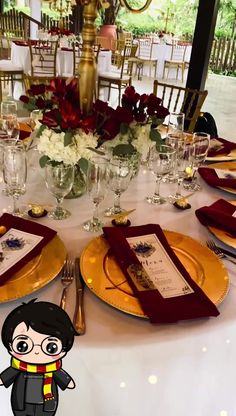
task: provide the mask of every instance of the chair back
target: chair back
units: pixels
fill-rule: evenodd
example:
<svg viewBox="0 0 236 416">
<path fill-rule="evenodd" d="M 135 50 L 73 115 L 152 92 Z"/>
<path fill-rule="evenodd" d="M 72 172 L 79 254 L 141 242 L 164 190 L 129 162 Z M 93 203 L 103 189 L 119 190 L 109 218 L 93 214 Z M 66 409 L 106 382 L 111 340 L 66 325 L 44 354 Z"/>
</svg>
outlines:
<svg viewBox="0 0 236 416">
<path fill-rule="evenodd" d="M 169 84 L 161 83 L 155 79 L 153 86 L 153 94 L 161 98 L 163 104 L 170 112 L 174 112 L 179 111 L 184 112 L 185 116 L 185 131 L 192 133 L 204 102 L 208 93 L 207 90 L 202 91 L 195 89 L 186 88 L 174 85 Z"/>
<path fill-rule="evenodd" d="M 153 43 L 151 39 L 140 39 L 139 42 L 139 48 L 138 52 L 139 58 L 147 60 L 151 60 L 152 58 Z"/>
<path fill-rule="evenodd" d="M 173 44 L 172 47 L 170 61 L 175 61 L 184 62 L 186 51 L 186 45 L 183 45 Z"/>
<path fill-rule="evenodd" d="M 58 45 L 58 41 L 47 41 L 40 40 L 36 41 L 29 41 L 30 54 L 31 62 L 31 77 L 42 77 L 46 76 L 51 77 L 56 77 L 57 73 L 56 68 L 56 61 Z"/>
</svg>

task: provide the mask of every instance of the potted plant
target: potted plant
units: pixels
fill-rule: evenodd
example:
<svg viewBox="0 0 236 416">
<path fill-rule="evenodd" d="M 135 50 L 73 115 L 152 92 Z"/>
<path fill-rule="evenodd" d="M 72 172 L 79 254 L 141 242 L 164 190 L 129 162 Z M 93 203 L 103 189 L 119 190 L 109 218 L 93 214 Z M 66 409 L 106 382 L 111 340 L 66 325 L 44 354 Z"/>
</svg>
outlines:
<svg viewBox="0 0 236 416">
<path fill-rule="evenodd" d="M 112 41 L 117 39 L 117 32 L 116 19 L 119 11 L 121 7 L 120 0 L 107 0 L 104 4 L 103 2 L 103 7 L 100 12 L 101 20 L 102 25 L 99 32 L 99 36 L 107 38 L 106 45 L 102 44 L 103 48 L 104 46 L 110 49 L 112 49 Z"/>
</svg>

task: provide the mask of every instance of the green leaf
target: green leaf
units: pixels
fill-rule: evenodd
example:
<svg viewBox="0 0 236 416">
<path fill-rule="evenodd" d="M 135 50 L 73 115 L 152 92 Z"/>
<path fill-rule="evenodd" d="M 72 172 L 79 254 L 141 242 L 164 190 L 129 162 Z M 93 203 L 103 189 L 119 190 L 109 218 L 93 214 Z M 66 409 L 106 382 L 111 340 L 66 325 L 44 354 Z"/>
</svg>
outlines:
<svg viewBox="0 0 236 416">
<path fill-rule="evenodd" d="M 87 174 L 88 164 L 88 160 L 84 158 L 81 158 L 78 162 L 78 164 L 82 171 L 86 174 Z"/>
<path fill-rule="evenodd" d="M 44 168 L 47 163 L 50 159 L 47 155 L 43 155 L 39 160 L 40 167 L 43 168 Z"/>
<path fill-rule="evenodd" d="M 46 127 L 47 126 L 42 124 L 37 131 L 36 137 L 40 137 L 43 132 L 46 128 Z"/>
<path fill-rule="evenodd" d="M 160 142 L 162 141 L 160 132 L 156 129 L 152 129 L 150 130 L 150 134 L 149 136 L 151 140 L 156 142 Z"/>
<path fill-rule="evenodd" d="M 64 138 L 64 145 L 65 147 L 71 144 L 72 143 L 73 133 L 70 131 L 69 131 L 65 133 Z"/>
<path fill-rule="evenodd" d="M 162 124 L 163 124 L 164 120 L 164 119 L 157 118 L 156 116 L 152 116 L 151 118 L 152 122 L 153 125 L 158 126 Z"/>
<path fill-rule="evenodd" d="M 114 147 L 113 150 L 113 155 L 120 156 L 124 156 L 128 154 L 128 155 L 132 154 L 136 152 L 136 150 L 133 145 L 129 143 L 130 144 L 120 144 Z"/>
<path fill-rule="evenodd" d="M 129 129 L 129 125 L 126 123 L 121 123 L 120 128 L 120 133 L 123 135 L 127 134 Z"/>
</svg>

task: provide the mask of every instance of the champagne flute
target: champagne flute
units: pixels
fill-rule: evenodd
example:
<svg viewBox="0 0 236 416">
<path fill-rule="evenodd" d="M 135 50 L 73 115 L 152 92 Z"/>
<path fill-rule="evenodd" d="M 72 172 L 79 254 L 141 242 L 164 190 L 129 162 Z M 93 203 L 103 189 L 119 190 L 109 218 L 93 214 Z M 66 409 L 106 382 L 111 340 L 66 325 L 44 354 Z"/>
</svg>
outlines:
<svg viewBox="0 0 236 416">
<path fill-rule="evenodd" d="M 99 204 L 101 203 L 105 196 L 106 191 L 107 179 L 107 161 L 103 158 L 98 158 L 93 159 L 89 164 L 87 174 L 87 190 L 89 194 L 92 199 L 94 206 L 93 215 L 92 219 L 88 220 L 83 224 L 83 228 L 88 231 L 96 232 L 102 230 L 103 224 L 99 218 L 98 211 Z"/>
<path fill-rule="evenodd" d="M 18 216 L 23 216 L 19 209 L 17 205 L 18 200 L 21 195 L 25 193 L 26 188 L 27 166 L 26 153 L 24 147 L 20 145 L 11 145 L 3 147 L 3 175 L 4 181 L 7 187 L 7 194 L 13 197 L 13 210 L 12 214 Z"/>
<path fill-rule="evenodd" d="M 171 196 L 170 201 L 171 203 L 183 197 L 181 193 L 181 186 L 185 178 L 187 177 L 188 173 L 188 169 L 190 166 L 193 150 L 193 145 L 190 143 L 185 143 L 187 142 L 183 139 L 179 144 L 179 146 L 177 152 L 177 187 L 174 197 Z"/>
<path fill-rule="evenodd" d="M 120 207 L 120 198 L 122 193 L 126 191 L 131 180 L 132 179 L 133 171 L 132 165 L 129 158 L 116 156 L 112 158 L 109 164 L 108 169 L 108 187 L 115 193 L 114 206 L 105 211 L 105 215 L 108 216 L 121 213 L 125 210 Z"/>
<path fill-rule="evenodd" d="M 149 157 L 148 166 L 151 171 L 156 177 L 156 182 L 154 194 L 145 198 L 147 202 L 153 204 L 162 204 L 166 202 L 166 198 L 163 198 L 160 194 L 160 184 L 163 176 L 169 173 L 174 169 L 176 157 L 176 151 L 170 146 L 165 145 L 161 145 L 157 147 L 156 146 L 151 149 Z"/>
<path fill-rule="evenodd" d="M 74 165 L 66 165 L 60 164 L 55 166 L 49 163 L 45 167 L 45 177 L 46 185 L 50 193 L 56 198 L 57 204 L 55 208 L 47 214 L 49 217 L 57 220 L 61 220 L 67 218 L 72 214 L 69 211 L 62 207 L 62 205 L 64 198 L 70 191 L 72 187 L 74 179 Z"/>
</svg>

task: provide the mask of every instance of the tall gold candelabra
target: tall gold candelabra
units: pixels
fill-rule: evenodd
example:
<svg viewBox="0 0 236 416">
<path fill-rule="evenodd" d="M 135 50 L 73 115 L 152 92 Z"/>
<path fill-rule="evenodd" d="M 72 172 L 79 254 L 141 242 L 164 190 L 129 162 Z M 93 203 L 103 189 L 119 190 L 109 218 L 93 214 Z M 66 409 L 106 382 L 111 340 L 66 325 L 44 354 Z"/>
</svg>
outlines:
<svg viewBox="0 0 236 416">
<path fill-rule="evenodd" d="M 83 11 L 84 23 L 82 32 L 83 44 L 82 55 L 79 64 L 79 72 L 80 76 L 79 83 L 80 98 L 81 108 L 84 113 L 87 113 L 91 110 L 95 94 L 96 86 L 96 65 L 95 58 L 93 50 L 93 46 L 95 42 L 96 29 L 95 28 L 95 20 L 97 16 L 97 12 L 99 7 L 103 6 L 104 1 L 107 8 L 107 2 L 104 0 L 79 0 L 80 4 L 84 6 Z M 133 9 L 127 2 L 127 0 L 120 0 L 122 6 L 124 6 L 133 13 L 140 13 L 148 8 L 152 0 L 146 0 L 145 5 L 138 9 Z"/>
</svg>

